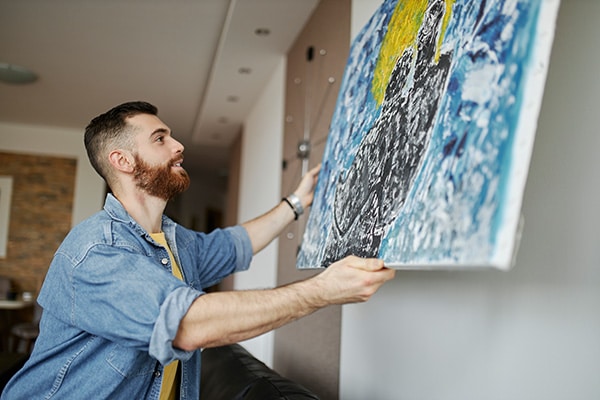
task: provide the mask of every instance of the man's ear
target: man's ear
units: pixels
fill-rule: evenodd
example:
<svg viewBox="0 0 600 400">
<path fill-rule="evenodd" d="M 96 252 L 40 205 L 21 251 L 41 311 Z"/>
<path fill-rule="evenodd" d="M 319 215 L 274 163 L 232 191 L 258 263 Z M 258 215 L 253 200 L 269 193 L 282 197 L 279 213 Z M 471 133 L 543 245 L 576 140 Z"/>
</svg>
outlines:
<svg viewBox="0 0 600 400">
<path fill-rule="evenodd" d="M 119 171 L 127 173 L 131 173 L 134 169 L 134 162 L 133 157 L 131 153 L 124 150 L 118 149 L 112 151 L 109 155 L 109 161 L 112 166 Z"/>
</svg>

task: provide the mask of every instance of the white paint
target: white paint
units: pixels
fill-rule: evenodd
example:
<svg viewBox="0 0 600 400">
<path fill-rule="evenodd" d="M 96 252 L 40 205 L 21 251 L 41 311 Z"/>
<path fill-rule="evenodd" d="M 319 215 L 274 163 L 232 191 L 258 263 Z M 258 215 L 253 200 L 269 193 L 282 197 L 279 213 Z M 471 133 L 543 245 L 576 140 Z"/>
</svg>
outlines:
<svg viewBox="0 0 600 400">
<path fill-rule="evenodd" d="M 493 94 L 500 92 L 495 88 L 490 86 L 490 82 L 497 82 L 498 78 L 502 73 L 503 65 L 490 65 L 485 65 L 471 71 L 465 76 L 465 81 L 462 89 L 462 98 L 465 100 L 470 100 L 479 104 L 484 104 L 490 100 Z"/>
<path fill-rule="evenodd" d="M 600 367 L 600 270 L 600 187 L 598 183 L 600 137 L 597 133 L 597 105 L 600 101 L 600 86 L 595 67 L 600 61 L 600 53 L 589 50 L 595 48 L 600 29 L 591 15 L 600 15 L 600 3 L 593 1 L 564 1 L 561 8 L 523 207 L 525 222 L 522 241 L 514 268 L 508 272 L 490 271 L 468 272 L 418 272 L 398 271 L 395 281 L 388 283 L 369 303 L 343 307 L 342 325 L 340 399 L 345 400 L 363 399 L 490 400 L 520 399 L 535 400 L 600 399 L 600 381 L 596 378 Z"/>
</svg>

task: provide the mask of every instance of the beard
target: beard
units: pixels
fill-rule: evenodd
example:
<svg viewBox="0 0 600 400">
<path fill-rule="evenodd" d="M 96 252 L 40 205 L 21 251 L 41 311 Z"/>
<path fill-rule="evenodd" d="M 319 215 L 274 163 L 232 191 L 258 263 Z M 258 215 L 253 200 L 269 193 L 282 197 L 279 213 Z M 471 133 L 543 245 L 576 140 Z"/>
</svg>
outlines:
<svg viewBox="0 0 600 400">
<path fill-rule="evenodd" d="M 175 161 L 171 161 L 163 165 L 151 166 L 140 158 L 138 154 L 134 154 L 136 165 L 134 173 L 134 177 L 137 187 L 149 194 L 167 201 L 171 199 L 176 195 L 183 192 L 189 187 L 190 179 L 186 171 L 182 169 L 174 173 L 171 169 Z"/>
</svg>

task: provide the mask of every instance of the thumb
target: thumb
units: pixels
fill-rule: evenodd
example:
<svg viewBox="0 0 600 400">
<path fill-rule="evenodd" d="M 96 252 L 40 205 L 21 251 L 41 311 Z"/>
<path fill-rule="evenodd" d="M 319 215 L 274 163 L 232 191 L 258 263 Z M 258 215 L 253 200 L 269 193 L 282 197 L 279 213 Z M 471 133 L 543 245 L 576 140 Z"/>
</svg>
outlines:
<svg viewBox="0 0 600 400">
<path fill-rule="evenodd" d="M 351 266 L 355 268 L 360 269 L 367 271 L 377 271 L 386 267 L 383 260 L 375 258 L 362 258 L 351 256 L 354 260 L 349 260 Z"/>
</svg>

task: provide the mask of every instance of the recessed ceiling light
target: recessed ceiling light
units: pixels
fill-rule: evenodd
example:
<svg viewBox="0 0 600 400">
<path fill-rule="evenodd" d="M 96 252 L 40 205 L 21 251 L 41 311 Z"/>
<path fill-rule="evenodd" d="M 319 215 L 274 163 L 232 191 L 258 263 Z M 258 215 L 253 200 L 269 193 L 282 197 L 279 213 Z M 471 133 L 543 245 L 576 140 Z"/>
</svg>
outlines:
<svg viewBox="0 0 600 400">
<path fill-rule="evenodd" d="M 33 82 L 38 79 L 37 75 L 28 69 L 17 65 L 6 63 L 0 63 L 0 81 L 7 83 L 14 84 L 24 84 Z"/>
<path fill-rule="evenodd" d="M 240 67 L 238 70 L 239 73 L 242 74 L 250 74 L 252 70 L 248 67 Z"/>
<path fill-rule="evenodd" d="M 239 101 L 239 97 L 234 95 L 228 95 L 226 99 L 228 102 L 235 103 Z"/>
<path fill-rule="evenodd" d="M 255 34 L 258 36 L 267 36 L 270 34 L 270 30 L 267 28 L 259 28 L 255 29 Z"/>
</svg>

